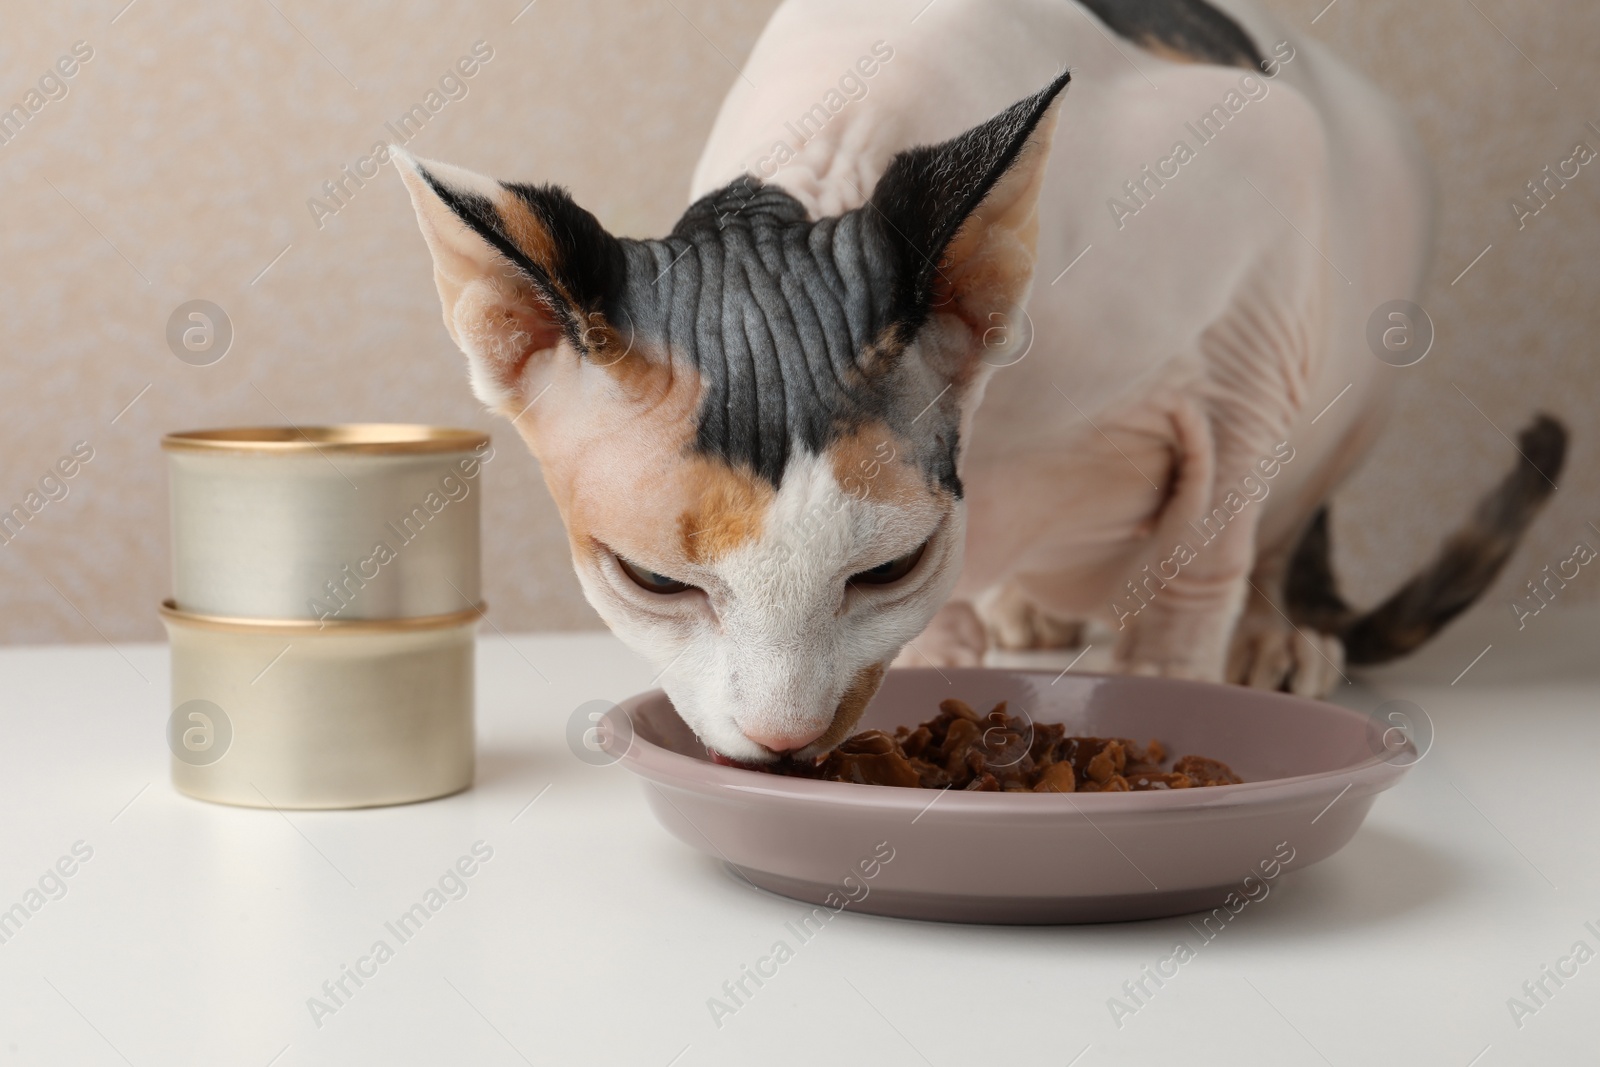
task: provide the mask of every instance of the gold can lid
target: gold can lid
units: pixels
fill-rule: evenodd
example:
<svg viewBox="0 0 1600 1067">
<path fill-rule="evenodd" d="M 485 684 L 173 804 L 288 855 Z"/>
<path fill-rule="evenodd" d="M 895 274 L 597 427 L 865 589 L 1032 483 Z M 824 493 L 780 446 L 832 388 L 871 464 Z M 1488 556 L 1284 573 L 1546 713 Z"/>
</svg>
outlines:
<svg viewBox="0 0 1600 1067">
<path fill-rule="evenodd" d="M 473 430 L 417 424 L 354 423 L 317 426 L 273 426 L 206 429 L 169 433 L 161 438 L 162 449 L 172 451 L 227 452 L 255 452 L 277 455 L 308 453 L 377 454 L 421 454 L 471 451 L 491 441 L 487 433 Z"/>
</svg>

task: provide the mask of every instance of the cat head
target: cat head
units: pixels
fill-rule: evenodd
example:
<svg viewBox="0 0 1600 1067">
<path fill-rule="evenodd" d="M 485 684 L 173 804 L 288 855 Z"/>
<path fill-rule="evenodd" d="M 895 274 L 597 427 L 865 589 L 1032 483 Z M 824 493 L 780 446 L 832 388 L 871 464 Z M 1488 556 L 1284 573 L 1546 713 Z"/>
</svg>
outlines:
<svg viewBox="0 0 1600 1067">
<path fill-rule="evenodd" d="M 892 659 L 926 626 L 955 583 L 962 561 L 964 513 L 959 466 L 962 442 L 1001 338 L 1010 337 L 1033 274 L 1039 191 L 1063 77 L 953 140 L 895 155 L 862 208 L 815 220 L 783 189 L 745 177 L 691 205 L 669 236 L 656 241 L 615 238 L 559 188 L 502 182 L 393 150 L 430 250 L 447 330 L 466 356 L 472 388 L 482 402 L 511 420 L 538 460 L 564 520 L 578 577 L 592 606 L 626 643 L 657 665 L 675 708 L 708 746 L 729 758 L 755 762 L 825 752 L 851 732 Z"/>
</svg>

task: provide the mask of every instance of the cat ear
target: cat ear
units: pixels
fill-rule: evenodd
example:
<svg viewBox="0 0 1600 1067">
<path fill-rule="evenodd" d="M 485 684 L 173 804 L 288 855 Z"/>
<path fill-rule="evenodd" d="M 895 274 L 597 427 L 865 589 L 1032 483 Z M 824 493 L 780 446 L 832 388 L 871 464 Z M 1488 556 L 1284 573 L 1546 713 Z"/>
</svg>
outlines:
<svg viewBox="0 0 1600 1067">
<path fill-rule="evenodd" d="M 953 312 L 981 333 L 995 312 L 1008 313 L 1020 304 L 1032 279 L 1037 245 L 1037 202 L 1048 158 L 1056 113 L 1070 74 L 1063 73 L 1043 90 L 1020 101 L 989 120 L 944 143 L 901 151 L 892 159 L 871 195 L 864 220 L 898 265 L 890 313 L 901 343 L 907 343 L 932 313 Z"/>
<path fill-rule="evenodd" d="M 389 150 L 406 185 L 434 262 L 434 274 L 447 330 L 468 359 L 472 388 L 479 399 L 493 409 L 512 414 L 525 404 L 526 378 L 532 360 L 547 359 L 565 343 L 581 357 L 592 357 L 616 338 L 605 313 L 623 287 L 626 260 L 619 242 L 559 187 L 504 183 L 456 166 L 415 158 L 393 146 Z"/>
</svg>

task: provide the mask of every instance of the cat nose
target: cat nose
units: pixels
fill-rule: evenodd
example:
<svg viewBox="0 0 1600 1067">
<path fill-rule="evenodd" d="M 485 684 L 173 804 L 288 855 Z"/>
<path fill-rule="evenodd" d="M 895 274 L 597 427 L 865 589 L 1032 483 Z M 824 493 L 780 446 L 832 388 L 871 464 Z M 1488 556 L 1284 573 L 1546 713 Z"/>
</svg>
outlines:
<svg viewBox="0 0 1600 1067">
<path fill-rule="evenodd" d="M 822 736 L 828 728 L 828 724 L 824 723 L 814 729 L 810 728 L 791 729 L 771 728 L 741 729 L 747 738 L 775 753 L 781 754 L 802 749 Z"/>
</svg>

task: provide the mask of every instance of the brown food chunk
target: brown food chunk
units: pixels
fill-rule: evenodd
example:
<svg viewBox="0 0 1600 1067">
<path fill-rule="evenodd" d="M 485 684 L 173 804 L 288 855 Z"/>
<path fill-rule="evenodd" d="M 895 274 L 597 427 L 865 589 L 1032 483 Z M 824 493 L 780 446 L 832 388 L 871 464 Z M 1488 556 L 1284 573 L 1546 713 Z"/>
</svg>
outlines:
<svg viewBox="0 0 1600 1067">
<path fill-rule="evenodd" d="M 853 782 L 860 784 L 889 785 L 908 787 L 921 787 L 921 776 L 904 754 L 894 738 L 880 731 L 872 730 L 853 735 L 825 758 L 819 768 L 821 777 L 831 780 Z"/>
<path fill-rule="evenodd" d="M 1124 747 L 1115 739 L 1107 742 L 1103 748 L 1092 758 L 1088 761 L 1086 769 L 1089 779 L 1103 786 L 1120 773 L 1126 767 L 1126 753 Z"/>
<path fill-rule="evenodd" d="M 1186 775 L 1195 780 L 1196 784 L 1204 786 L 1232 784 L 1239 784 L 1244 780 L 1238 776 L 1225 764 L 1217 760 L 1195 755 L 1188 755 L 1177 760 L 1173 768 L 1174 772 Z"/>
<path fill-rule="evenodd" d="M 964 702 L 958 699 L 951 698 L 941 701 L 939 707 L 941 713 L 946 716 L 963 718 L 974 723 L 978 722 L 980 718 L 974 709 Z M 1004 703 L 1000 707 L 1004 707 Z"/>
<path fill-rule="evenodd" d="M 1036 792 L 1056 792 L 1067 793 L 1074 792 L 1076 788 L 1075 777 L 1071 763 L 1056 763 L 1042 769 L 1038 775 L 1035 783 L 1031 788 Z"/>
<path fill-rule="evenodd" d="M 1128 775 L 1131 790 L 1150 790 L 1190 788 L 1200 784 L 1186 774 L 1155 771 Z"/>
<path fill-rule="evenodd" d="M 1112 774 L 1104 782 L 1092 780 L 1083 784 L 1081 792 L 1109 792 L 1130 791 L 1132 787 L 1127 778 L 1119 774 Z"/>
<path fill-rule="evenodd" d="M 915 727 L 900 726 L 893 735 L 873 729 L 853 735 L 816 763 L 783 762 L 763 768 L 771 773 L 861 784 L 940 789 L 1052 793 L 1145 791 L 1236 784 L 1243 780 L 1221 761 L 1193 755 L 1184 756 L 1166 770 L 1167 749 L 1158 739 L 1142 744 L 1131 739 L 1069 736 L 1062 724 L 1033 722 L 1030 716 L 1011 716 L 1004 701 L 983 716 L 962 700 L 952 698 L 940 702 L 939 715 Z"/>
</svg>

